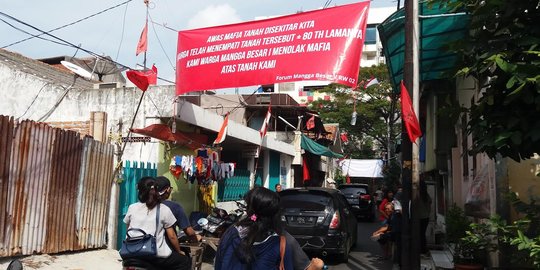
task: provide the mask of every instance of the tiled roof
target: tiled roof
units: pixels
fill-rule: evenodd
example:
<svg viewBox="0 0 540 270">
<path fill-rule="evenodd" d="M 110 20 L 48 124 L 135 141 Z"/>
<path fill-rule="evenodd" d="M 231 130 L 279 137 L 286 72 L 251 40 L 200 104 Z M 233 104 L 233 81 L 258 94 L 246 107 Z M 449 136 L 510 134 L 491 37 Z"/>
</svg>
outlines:
<svg viewBox="0 0 540 270">
<path fill-rule="evenodd" d="M 9 67 L 12 69 L 20 71 L 34 76 L 52 83 L 66 85 L 72 85 L 74 78 L 74 73 L 62 67 L 56 67 L 42 62 L 5 49 L 0 49 L 0 63 Z M 98 82 L 85 80 L 79 77 L 75 82 L 74 88 L 85 89 L 93 88 L 93 84 Z"/>
</svg>

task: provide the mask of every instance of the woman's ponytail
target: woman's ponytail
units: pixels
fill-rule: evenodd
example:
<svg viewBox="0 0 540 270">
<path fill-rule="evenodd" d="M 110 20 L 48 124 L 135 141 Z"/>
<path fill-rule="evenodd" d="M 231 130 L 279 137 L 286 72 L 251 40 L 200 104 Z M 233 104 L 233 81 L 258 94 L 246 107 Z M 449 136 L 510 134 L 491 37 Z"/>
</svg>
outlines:
<svg viewBox="0 0 540 270">
<path fill-rule="evenodd" d="M 139 201 L 146 204 L 149 209 L 151 209 L 155 207 L 159 202 L 159 196 L 156 187 L 155 179 L 151 177 L 144 177 L 139 180 L 137 187 L 138 191 L 138 197 Z"/>
</svg>

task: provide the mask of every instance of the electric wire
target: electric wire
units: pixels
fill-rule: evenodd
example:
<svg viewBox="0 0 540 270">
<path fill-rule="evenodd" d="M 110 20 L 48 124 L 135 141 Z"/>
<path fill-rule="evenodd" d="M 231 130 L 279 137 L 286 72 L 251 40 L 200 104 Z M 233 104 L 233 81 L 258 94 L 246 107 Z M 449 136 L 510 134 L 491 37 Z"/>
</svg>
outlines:
<svg viewBox="0 0 540 270">
<path fill-rule="evenodd" d="M 73 81 L 71 85 L 67 87 L 62 95 L 57 101 L 53 107 L 44 115 L 40 118 L 39 117 L 38 122 L 42 122 L 49 118 L 49 117 L 58 107 L 62 101 L 67 95 L 70 90 L 72 89 L 75 84 L 78 75 L 75 75 Z M 61 86 L 59 86 L 63 88 L 65 87 Z"/>
<path fill-rule="evenodd" d="M 81 46 L 76 45 L 68 41 L 47 32 L 16 18 L 5 13 L 0 11 L 0 15 L 10 19 L 33 29 L 64 43 L 62 43 L 51 40 L 44 39 L 61 45 L 69 46 L 83 51 L 97 58 L 104 60 L 109 61 L 123 68 L 130 69 L 134 69 L 130 67 L 113 60 L 105 57 L 99 54 L 84 48 Z M 173 84 L 175 83 L 171 81 L 158 76 L 158 79 Z M 23 32 L 29 34 L 29 33 L 16 27 L 14 28 Z M 9 22 L 8 25 L 12 25 Z M 0 19 L 1 20 L 5 22 L 4 20 Z"/>
<path fill-rule="evenodd" d="M 99 54 L 95 53 L 80 46 L 78 46 L 68 41 L 51 34 L 44 31 L 36 27 L 18 19 L 5 13 L 0 11 L 0 15 L 1 15 L 17 22 L 33 29 L 37 31 L 41 32 L 45 35 L 49 36 L 62 42 L 74 48 L 76 48 L 96 57 L 101 59 L 110 61 L 110 59 L 107 59 Z M 130 68 L 117 62 L 114 62 L 117 64 L 123 66 L 121 67 Z"/>
<path fill-rule="evenodd" d="M 148 97 L 151 102 L 156 109 L 159 116 L 162 117 L 163 117 L 161 112 L 159 108 L 154 101 L 150 95 L 148 95 Z"/>
<path fill-rule="evenodd" d="M 122 26 L 121 37 L 117 52 L 115 59 L 115 61 L 117 61 L 119 56 L 120 52 L 124 37 L 125 25 L 126 21 L 126 17 L 128 6 L 128 4 L 126 4 L 123 16 L 123 21 Z"/>
<path fill-rule="evenodd" d="M 246 106 L 240 102 L 239 101 L 239 105 L 236 106 L 227 113 L 230 113 L 231 114 L 236 110 L 243 106 Z M 247 100 L 254 96 L 255 94 L 255 92 L 256 94 L 258 90 L 256 89 L 252 94 L 245 99 L 246 100 Z"/>
<path fill-rule="evenodd" d="M 78 23 L 96 16 L 123 5 L 132 1 L 134 0 L 128 0 L 124 2 L 111 7 L 98 12 L 73 22 L 53 29 L 46 32 L 35 35 L 32 35 L 32 36 L 22 40 L 15 42 L 12 43 L 2 47 L 2 48 L 6 48 L 23 42 L 43 35 L 47 33 L 53 32 Z"/>
<path fill-rule="evenodd" d="M 332 0 L 326 0 L 326 1 L 323 8 L 326 8 L 331 4 Z"/>
<path fill-rule="evenodd" d="M 29 35 L 34 36 L 33 34 L 15 26 L 12 24 L 2 19 L 0 19 L 0 21 L 4 22 L 4 23 L 13 28 L 19 31 Z M 59 45 L 68 46 L 70 45 L 62 43 L 52 40 L 41 37 L 36 37 L 42 40 L 47 41 L 58 44 Z M 4 48 L 3 46 L 2 48 Z"/>
<path fill-rule="evenodd" d="M 164 48 L 160 39 L 155 28 L 154 24 L 152 24 L 153 31 L 160 46 L 168 61 L 172 68 L 176 71 L 176 68 L 172 62 L 169 56 Z M 150 21 L 153 21 L 152 16 L 149 14 Z"/>
<path fill-rule="evenodd" d="M 178 32 L 178 30 L 172 28 L 167 26 L 164 22 L 163 24 L 161 23 L 156 22 L 152 20 L 150 22 L 153 24 L 160 26 L 166 29 L 170 30 L 174 32 Z"/>
<path fill-rule="evenodd" d="M 26 115 L 26 114 L 36 101 L 43 89 L 47 86 L 51 84 L 52 83 L 45 83 L 40 89 L 37 94 L 32 101 L 23 114 L 16 119 L 20 119 Z"/>
</svg>

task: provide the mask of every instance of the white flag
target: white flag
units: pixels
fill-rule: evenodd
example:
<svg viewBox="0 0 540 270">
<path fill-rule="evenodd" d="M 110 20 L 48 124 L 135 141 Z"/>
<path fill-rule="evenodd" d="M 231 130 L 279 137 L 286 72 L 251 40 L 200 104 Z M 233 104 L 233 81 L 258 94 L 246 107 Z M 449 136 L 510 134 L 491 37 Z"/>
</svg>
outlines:
<svg viewBox="0 0 540 270">
<path fill-rule="evenodd" d="M 369 80 L 364 87 L 366 89 L 371 86 L 374 85 L 378 84 L 380 82 L 376 79 L 378 78 L 373 78 Z"/>
<path fill-rule="evenodd" d="M 271 113 L 271 108 L 269 105 L 267 113 L 262 126 L 260 130 L 260 134 L 262 140 L 266 134 L 266 133 L 269 121 L 270 121 Z"/>
</svg>

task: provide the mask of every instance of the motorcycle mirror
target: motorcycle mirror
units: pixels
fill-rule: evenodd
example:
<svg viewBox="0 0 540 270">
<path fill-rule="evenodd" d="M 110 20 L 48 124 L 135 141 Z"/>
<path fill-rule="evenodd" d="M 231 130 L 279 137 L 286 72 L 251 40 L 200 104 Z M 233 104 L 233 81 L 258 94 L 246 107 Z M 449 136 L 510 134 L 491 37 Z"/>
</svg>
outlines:
<svg viewBox="0 0 540 270">
<path fill-rule="evenodd" d="M 197 222 L 198 225 L 201 226 L 206 226 L 208 223 L 208 219 L 204 218 L 200 218 Z"/>
</svg>

